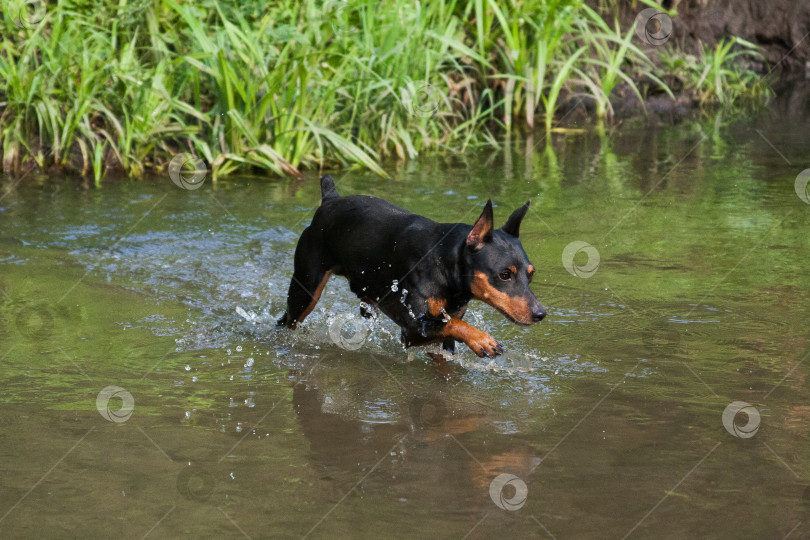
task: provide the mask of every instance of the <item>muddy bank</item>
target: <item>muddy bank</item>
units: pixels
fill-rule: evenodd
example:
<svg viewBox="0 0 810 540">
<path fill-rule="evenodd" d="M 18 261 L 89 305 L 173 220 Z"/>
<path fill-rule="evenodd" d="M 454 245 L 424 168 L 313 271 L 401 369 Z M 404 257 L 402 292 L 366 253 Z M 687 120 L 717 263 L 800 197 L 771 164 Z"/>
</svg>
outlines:
<svg viewBox="0 0 810 540">
<path fill-rule="evenodd" d="M 723 37 L 729 35 L 738 36 L 762 46 L 765 59 L 769 65 L 768 70 L 775 68 L 793 71 L 807 71 L 810 67 L 810 2 L 799 0 L 722 0 L 703 2 L 696 0 L 685 0 L 677 4 L 678 16 L 673 19 L 674 39 L 685 46 L 699 46 L 699 43 L 715 44 Z"/>
<path fill-rule="evenodd" d="M 803 73 L 810 70 L 810 2 L 803 0 L 770 0 L 765 2 L 761 0 L 666 0 L 661 4 L 665 8 L 675 8 L 678 14 L 672 18 L 672 37 L 662 47 L 678 47 L 688 52 L 698 53 L 703 45 L 716 45 L 723 37 L 737 36 L 761 46 L 765 61 L 760 70 L 766 72 L 774 68 Z M 629 28 L 638 13 L 646 7 L 638 2 L 623 1 L 619 9 L 619 15 L 623 28 Z M 592 5 L 598 2 L 588 1 Z"/>
<path fill-rule="evenodd" d="M 775 0 L 768 2 L 756 0 L 664 0 L 662 8 L 677 10 L 677 15 L 670 17 L 671 31 L 661 45 L 653 45 L 634 38 L 634 43 L 641 48 L 658 67 L 662 66 L 659 53 L 674 49 L 700 56 L 704 46 L 715 47 L 721 40 L 734 36 L 742 38 L 761 47 L 762 58 L 747 55 L 740 57 L 739 66 L 768 77 L 775 93 L 792 92 L 793 87 L 810 79 L 810 2 L 790 0 Z M 636 79 L 639 88 L 647 90 L 643 104 L 629 86 L 622 84 L 615 89 L 610 98 L 616 120 L 645 114 L 653 121 L 675 122 L 694 116 L 702 108 L 698 96 L 692 89 L 684 88 L 683 81 L 663 76 L 675 96 L 668 95 L 650 81 Z M 573 94 L 560 109 L 561 123 L 568 126 L 588 123 L 594 114 L 595 106 L 591 98 Z M 625 32 L 634 22 L 638 14 L 647 7 L 637 2 L 625 1 L 619 7 L 619 19 Z M 603 11 L 606 20 L 610 20 L 613 14 Z M 598 2 L 589 1 L 593 8 L 598 8 Z"/>
</svg>

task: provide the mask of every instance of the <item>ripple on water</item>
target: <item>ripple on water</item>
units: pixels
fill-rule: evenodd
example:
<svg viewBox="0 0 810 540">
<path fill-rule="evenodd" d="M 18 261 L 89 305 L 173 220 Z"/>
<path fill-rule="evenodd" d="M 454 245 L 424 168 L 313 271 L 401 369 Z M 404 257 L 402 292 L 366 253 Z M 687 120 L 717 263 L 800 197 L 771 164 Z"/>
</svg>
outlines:
<svg viewBox="0 0 810 540">
<path fill-rule="evenodd" d="M 283 227 L 266 229 L 233 225 L 212 231 L 181 227 L 176 230 L 158 230 L 125 236 L 111 248 L 81 248 L 72 253 L 90 270 L 101 274 L 131 290 L 153 295 L 159 299 L 188 306 L 190 315 L 186 321 L 171 321 L 159 315 L 138 320 L 136 325 L 148 328 L 157 335 L 176 335 L 179 348 L 184 350 L 225 349 L 244 342 L 254 343 L 260 356 L 269 354 L 276 366 L 296 370 L 309 358 L 324 359 L 325 355 L 344 354 L 360 348 L 361 354 L 375 356 L 387 365 L 405 364 L 419 357 L 424 362 L 424 347 L 403 351 L 399 340 L 400 329 L 385 316 L 369 319 L 359 318 L 359 302 L 343 278 L 332 278 L 316 309 L 296 332 L 276 329 L 276 322 L 284 312 L 293 256 L 298 234 Z M 463 367 L 470 378 L 488 377 L 493 372 L 525 390 L 542 393 L 554 392 L 556 379 L 604 370 L 599 366 L 576 355 L 554 356 L 531 347 L 523 334 L 515 333 L 514 326 L 496 314 L 486 313 L 489 308 L 477 306 L 468 311 L 467 320 L 499 337 L 506 346 L 507 354 L 492 360 L 479 358 L 461 344 L 448 360 Z M 241 379 L 250 379 L 260 366 L 246 365 L 247 358 L 240 358 Z M 583 314 L 573 314 L 580 320 Z M 547 329 L 547 325 L 534 328 Z"/>
</svg>

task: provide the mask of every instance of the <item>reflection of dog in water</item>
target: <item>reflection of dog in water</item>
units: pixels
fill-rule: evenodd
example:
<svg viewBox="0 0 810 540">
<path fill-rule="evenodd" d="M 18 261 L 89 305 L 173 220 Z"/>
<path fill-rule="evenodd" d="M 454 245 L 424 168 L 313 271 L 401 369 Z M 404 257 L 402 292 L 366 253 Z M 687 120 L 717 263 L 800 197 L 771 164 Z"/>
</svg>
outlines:
<svg viewBox="0 0 810 540">
<path fill-rule="evenodd" d="M 493 337 L 462 320 L 469 301 L 475 299 L 488 303 L 517 325 L 530 325 L 543 319 L 547 312 L 528 287 L 535 271 L 519 240 L 520 225 L 529 206 L 528 202 L 513 212 L 501 229 L 494 229 L 492 204 L 489 200 L 475 224 L 439 223 L 407 211 L 378 198 L 358 195 L 339 197 L 330 175 L 321 178 L 322 202 L 309 226 L 303 231 L 295 252 L 294 271 L 288 292 L 287 311 L 277 323 L 292 328 L 304 320 L 314 308 L 330 276 L 335 274 L 347 277 L 351 289 L 362 301 L 381 310 L 401 327 L 403 345 L 410 346 L 440 342 L 445 350 L 452 352 L 456 341 L 462 341 L 479 356 L 495 357 L 504 349 Z"/>
<path fill-rule="evenodd" d="M 430 393 L 390 405 L 400 411 L 400 420 L 388 423 L 363 420 L 356 391 L 347 390 L 342 394 L 343 385 L 327 387 L 335 390 L 321 390 L 313 383 L 301 383 L 293 388 L 293 405 L 304 434 L 309 442 L 309 456 L 321 473 L 321 478 L 332 486 L 336 496 L 356 483 L 357 471 L 366 471 L 380 463 L 364 484 L 364 491 L 368 494 L 378 489 L 387 493 L 393 489 L 404 499 L 445 505 L 450 501 L 479 501 L 484 509 L 495 508 L 489 494 L 493 479 L 506 472 L 528 480 L 530 470 L 539 462 L 533 447 L 507 436 L 487 437 L 485 446 L 469 435 L 490 428 L 493 421 L 487 408 L 470 403 L 455 403 L 440 393 Z M 512 497 L 511 488 L 505 487 L 504 497 Z M 335 487 L 334 481 L 343 481 Z"/>
</svg>

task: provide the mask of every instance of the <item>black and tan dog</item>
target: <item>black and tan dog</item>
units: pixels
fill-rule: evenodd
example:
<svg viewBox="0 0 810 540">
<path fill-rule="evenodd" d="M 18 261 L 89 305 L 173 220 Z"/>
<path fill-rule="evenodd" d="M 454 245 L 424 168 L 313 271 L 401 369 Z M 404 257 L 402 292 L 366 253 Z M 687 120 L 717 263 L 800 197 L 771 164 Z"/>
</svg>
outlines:
<svg viewBox="0 0 810 540">
<path fill-rule="evenodd" d="M 502 346 L 489 334 L 461 321 L 471 298 L 485 302 L 519 325 L 530 325 L 543 319 L 547 312 L 528 287 L 535 271 L 518 239 L 520 224 L 529 206 L 529 202 L 515 210 L 500 229 L 494 230 L 492 204 L 489 200 L 474 226 L 456 223 L 439 223 L 407 211 L 378 198 L 359 195 L 340 197 L 335 188 L 333 178 L 327 175 L 321 178 L 322 203 L 314 215 L 311 225 L 303 231 L 295 252 L 293 277 L 289 289 L 286 313 L 277 324 L 294 328 L 311 313 L 331 274 L 346 276 L 352 290 L 361 300 L 380 309 L 402 328 L 402 342 L 407 347 L 441 341 L 444 349 L 453 351 L 455 341 L 462 341 L 479 356 L 495 356 L 503 352 Z"/>
</svg>

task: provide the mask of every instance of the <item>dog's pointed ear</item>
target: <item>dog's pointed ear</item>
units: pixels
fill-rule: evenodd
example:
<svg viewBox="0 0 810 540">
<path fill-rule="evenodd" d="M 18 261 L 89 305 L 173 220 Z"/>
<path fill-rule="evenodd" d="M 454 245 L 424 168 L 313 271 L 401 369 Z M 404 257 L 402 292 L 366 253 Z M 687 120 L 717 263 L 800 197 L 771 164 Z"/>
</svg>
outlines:
<svg viewBox="0 0 810 540">
<path fill-rule="evenodd" d="M 514 211 L 507 220 L 505 224 L 501 228 L 502 231 L 514 237 L 519 237 L 519 233 L 520 225 L 530 205 L 530 200 Z"/>
<path fill-rule="evenodd" d="M 493 230 L 494 225 L 493 212 L 491 199 L 489 199 L 486 204 L 481 214 L 466 239 L 466 244 L 469 249 L 474 252 L 483 248 L 485 244 L 492 240 Z"/>
</svg>

